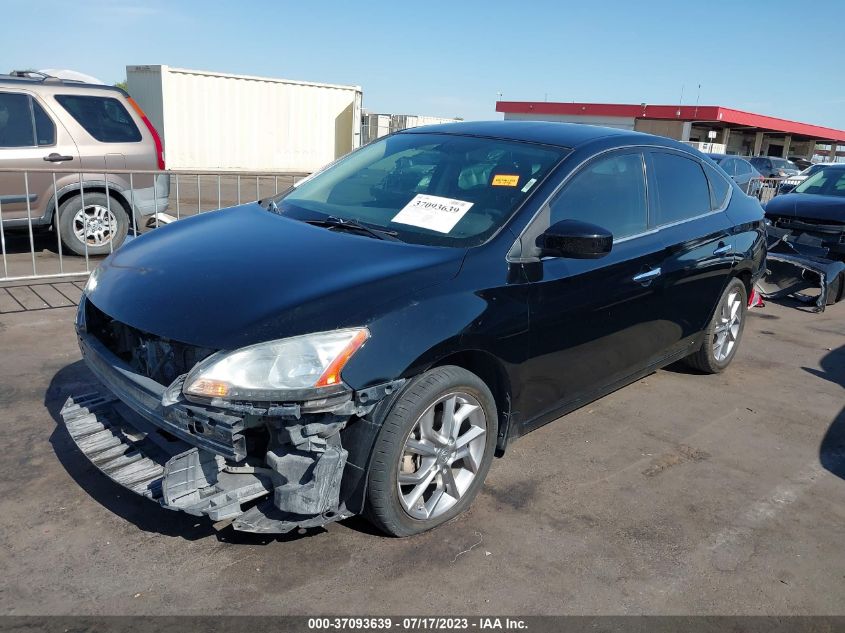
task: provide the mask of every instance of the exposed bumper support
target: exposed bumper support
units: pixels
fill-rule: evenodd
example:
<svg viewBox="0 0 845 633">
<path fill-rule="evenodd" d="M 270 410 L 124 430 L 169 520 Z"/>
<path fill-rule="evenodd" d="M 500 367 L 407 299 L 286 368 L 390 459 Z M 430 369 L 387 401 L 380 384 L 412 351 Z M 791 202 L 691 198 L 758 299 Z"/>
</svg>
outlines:
<svg viewBox="0 0 845 633">
<path fill-rule="evenodd" d="M 789 296 L 815 303 L 815 309 L 820 312 L 825 310 L 830 292 L 835 289 L 836 280 L 845 273 L 845 263 L 827 258 L 828 250 L 800 238 L 795 238 L 790 232 L 769 227 L 769 242 L 767 258 L 768 275 L 756 284 L 764 298 L 777 298 Z M 809 296 L 802 293 L 812 288 L 819 288 L 819 295 Z"/>
</svg>

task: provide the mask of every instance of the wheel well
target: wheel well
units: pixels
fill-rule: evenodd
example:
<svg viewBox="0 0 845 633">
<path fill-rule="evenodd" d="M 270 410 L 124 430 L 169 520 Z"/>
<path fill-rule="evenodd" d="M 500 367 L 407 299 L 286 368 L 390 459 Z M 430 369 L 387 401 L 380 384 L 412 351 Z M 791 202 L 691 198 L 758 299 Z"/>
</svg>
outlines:
<svg viewBox="0 0 845 633">
<path fill-rule="evenodd" d="M 477 375 L 488 387 L 492 392 L 498 412 L 499 436 L 497 440 L 497 454 L 503 454 L 509 431 L 509 426 L 511 403 L 511 387 L 507 374 L 501 361 L 491 354 L 477 350 L 468 350 L 455 353 L 439 360 L 433 367 L 448 365 L 458 366 Z"/>
<path fill-rule="evenodd" d="M 65 191 L 59 195 L 58 206 L 53 205 L 50 212 L 53 214 L 52 221 L 55 222 L 57 215 L 56 210 L 69 199 L 80 194 L 80 189 L 76 188 Z M 113 188 L 109 188 L 108 193 L 111 197 L 120 203 L 128 213 L 130 207 L 129 202 L 121 192 Z M 88 192 L 106 194 L 106 187 L 102 185 L 93 185 L 89 186 L 85 185 L 83 192 Z"/>
<path fill-rule="evenodd" d="M 752 287 L 751 279 L 752 277 L 751 272 L 746 270 L 747 271 L 742 271 L 735 276 L 742 281 L 746 289 L 747 297 L 750 297 L 753 288 Z"/>
</svg>

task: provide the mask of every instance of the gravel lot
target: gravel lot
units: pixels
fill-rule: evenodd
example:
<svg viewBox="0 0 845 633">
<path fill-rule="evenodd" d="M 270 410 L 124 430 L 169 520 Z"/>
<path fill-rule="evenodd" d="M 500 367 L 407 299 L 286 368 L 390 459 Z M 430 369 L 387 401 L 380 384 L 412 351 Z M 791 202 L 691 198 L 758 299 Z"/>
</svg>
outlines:
<svg viewBox="0 0 845 633">
<path fill-rule="evenodd" d="M 303 535 L 268 540 L 214 529 L 204 520 L 165 510 L 112 484 L 77 454 L 59 421 L 58 411 L 67 395 L 88 390 L 93 379 L 81 363 L 72 328 L 73 306 L 0 313 L 0 399 L 6 448 L 0 457 L 0 557 L 0 614 L 236 614 L 484 614 L 845 614 L 845 303 L 816 315 L 790 304 L 771 305 L 752 312 L 738 358 L 726 374 L 702 377 L 676 367 L 663 370 L 522 438 L 492 468 L 487 485 L 469 513 L 432 532 L 404 540 L 382 537 L 357 518 Z"/>
</svg>

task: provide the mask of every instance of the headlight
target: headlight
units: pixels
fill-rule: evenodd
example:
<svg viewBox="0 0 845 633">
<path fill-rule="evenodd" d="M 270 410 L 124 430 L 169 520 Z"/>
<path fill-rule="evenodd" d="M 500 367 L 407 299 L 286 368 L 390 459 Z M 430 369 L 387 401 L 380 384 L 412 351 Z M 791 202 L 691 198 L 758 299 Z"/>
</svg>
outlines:
<svg viewBox="0 0 845 633">
<path fill-rule="evenodd" d="M 245 399 L 263 401 L 277 400 L 290 391 L 326 387 L 341 384 L 340 374 L 346 363 L 370 335 L 366 328 L 354 328 L 288 338 L 255 345 L 230 352 L 221 352 L 213 355 L 196 366 L 187 376 L 183 389 L 186 395 L 233 400 Z"/>
<path fill-rule="evenodd" d="M 86 284 L 84 288 L 84 294 L 89 295 L 96 289 L 97 285 L 100 268 L 96 267 L 90 274 Z"/>
</svg>

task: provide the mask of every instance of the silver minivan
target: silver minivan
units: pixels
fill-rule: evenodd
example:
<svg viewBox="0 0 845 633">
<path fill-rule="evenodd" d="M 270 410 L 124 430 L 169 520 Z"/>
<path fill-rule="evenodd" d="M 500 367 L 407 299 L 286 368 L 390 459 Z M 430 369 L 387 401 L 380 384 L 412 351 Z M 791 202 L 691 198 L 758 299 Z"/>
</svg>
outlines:
<svg viewBox="0 0 845 633">
<path fill-rule="evenodd" d="M 138 105 L 120 88 L 65 80 L 28 72 L 0 75 L 0 220 L 4 229 L 51 228 L 59 232 L 63 246 L 76 254 L 105 254 L 121 245 L 130 229 L 144 226 L 153 215 L 168 210 L 169 177 L 162 172 L 165 168 L 163 147 L 159 135 Z M 127 170 L 139 170 L 130 176 Z"/>
</svg>

